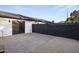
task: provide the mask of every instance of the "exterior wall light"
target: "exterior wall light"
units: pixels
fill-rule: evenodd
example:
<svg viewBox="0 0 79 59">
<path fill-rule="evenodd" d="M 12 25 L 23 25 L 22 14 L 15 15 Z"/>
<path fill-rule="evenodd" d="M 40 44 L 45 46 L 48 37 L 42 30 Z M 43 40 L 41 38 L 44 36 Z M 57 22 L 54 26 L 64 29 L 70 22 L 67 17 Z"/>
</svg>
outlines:
<svg viewBox="0 0 79 59">
<path fill-rule="evenodd" d="M 11 22 L 9 19 L 9 24 Z"/>
</svg>

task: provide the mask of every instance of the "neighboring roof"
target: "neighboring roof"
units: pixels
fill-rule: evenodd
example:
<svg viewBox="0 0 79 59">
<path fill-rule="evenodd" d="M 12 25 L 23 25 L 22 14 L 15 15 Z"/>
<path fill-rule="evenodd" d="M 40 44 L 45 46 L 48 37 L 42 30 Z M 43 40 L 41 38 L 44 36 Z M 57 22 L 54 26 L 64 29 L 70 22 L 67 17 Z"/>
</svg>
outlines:
<svg viewBox="0 0 79 59">
<path fill-rule="evenodd" d="M 8 12 L 0 11 L 0 17 L 7 18 L 16 19 L 20 19 L 30 21 L 36 21 L 48 23 L 52 23 L 51 22 L 43 19 L 39 19 L 31 17 L 25 16 L 18 14 L 16 14 Z"/>
</svg>

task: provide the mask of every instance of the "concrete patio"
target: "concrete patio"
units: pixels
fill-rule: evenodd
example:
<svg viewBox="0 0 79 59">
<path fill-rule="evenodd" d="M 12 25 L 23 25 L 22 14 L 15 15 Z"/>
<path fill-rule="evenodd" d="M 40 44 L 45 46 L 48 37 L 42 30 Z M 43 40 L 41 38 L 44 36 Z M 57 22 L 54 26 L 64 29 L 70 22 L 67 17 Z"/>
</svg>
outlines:
<svg viewBox="0 0 79 59">
<path fill-rule="evenodd" d="M 32 33 L 28 34 L 19 34 L 11 36 L 4 37 L 3 40 L 0 38 L 0 50 L 3 49 L 4 49 L 6 53 L 79 53 L 79 41 L 72 39 L 71 39 L 60 37 L 53 36 L 47 35 L 36 33 Z"/>
</svg>

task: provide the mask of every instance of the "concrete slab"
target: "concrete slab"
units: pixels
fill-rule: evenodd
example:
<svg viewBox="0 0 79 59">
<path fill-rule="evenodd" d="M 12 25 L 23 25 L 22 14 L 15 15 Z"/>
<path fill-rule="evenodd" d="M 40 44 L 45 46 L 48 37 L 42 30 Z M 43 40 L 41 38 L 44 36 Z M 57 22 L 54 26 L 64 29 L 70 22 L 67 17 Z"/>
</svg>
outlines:
<svg viewBox="0 0 79 59">
<path fill-rule="evenodd" d="M 5 48 L 6 53 L 69 53 L 73 52 L 71 53 L 79 52 L 79 41 L 72 39 L 71 39 L 60 37 L 53 36 L 41 34 L 35 33 L 31 33 L 29 34 L 19 34 L 11 36 L 5 37 L 4 36 L 3 41 L 0 41 L 0 45 L 2 45 L 0 47 L 2 46 L 6 47 Z M 2 42 L 4 44 L 1 44 Z"/>
</svg>

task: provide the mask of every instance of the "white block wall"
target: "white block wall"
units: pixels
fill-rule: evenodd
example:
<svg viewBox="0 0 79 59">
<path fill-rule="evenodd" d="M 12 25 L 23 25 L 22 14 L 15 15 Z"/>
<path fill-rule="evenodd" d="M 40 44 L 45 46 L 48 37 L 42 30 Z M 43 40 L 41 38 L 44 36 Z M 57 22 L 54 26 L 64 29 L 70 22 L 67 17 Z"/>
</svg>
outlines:
<svg viewBox="0 0 79 59">
<path fill-rule="evenodd" d="M 8 22 L 10 21 L 7 21 L 11 19 L 7 18 L 0 18 L 0 27 L 4 27 L 3 32 L 3 36 L 7 36 L 12 35 L 12 21 Z M 0 38 L 2 36 L 2 32 L 0 30 Z"/>
<path fill-rule="evenodd" d="M 32 22 L 30 21 L 25 21 L 25 33 L 32 33 Z"/>
</svg>

